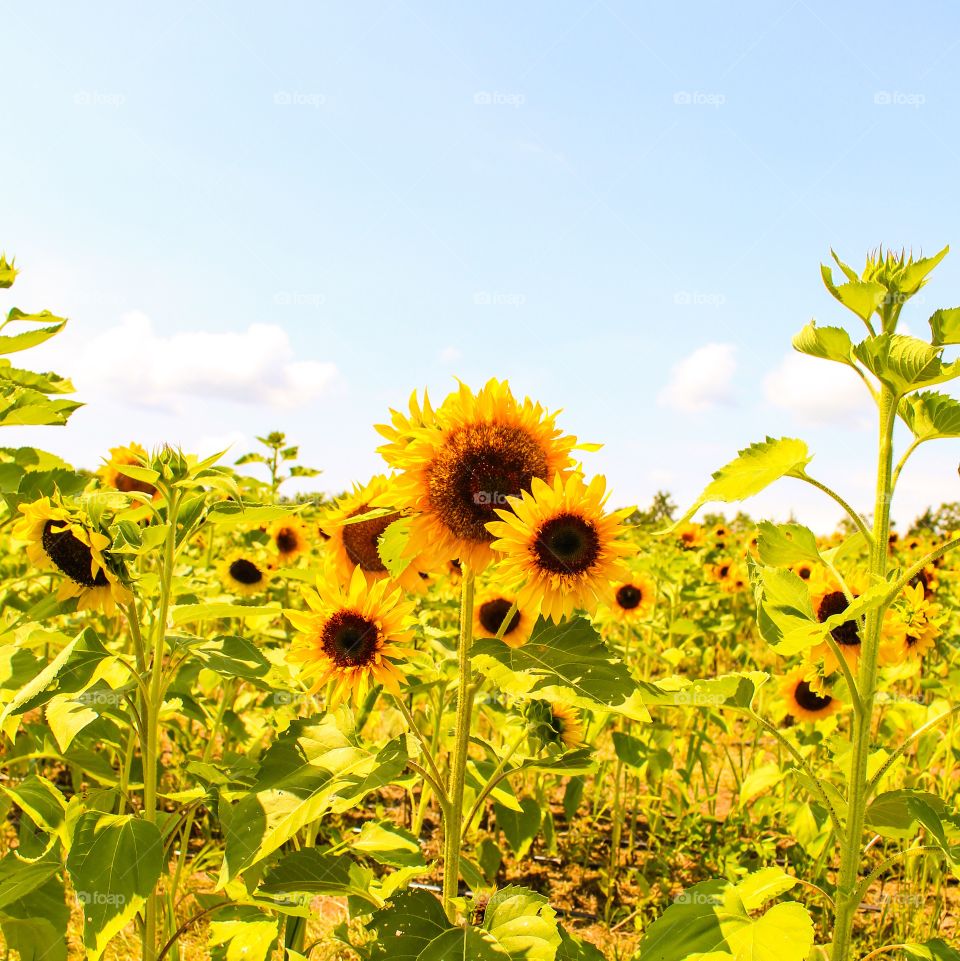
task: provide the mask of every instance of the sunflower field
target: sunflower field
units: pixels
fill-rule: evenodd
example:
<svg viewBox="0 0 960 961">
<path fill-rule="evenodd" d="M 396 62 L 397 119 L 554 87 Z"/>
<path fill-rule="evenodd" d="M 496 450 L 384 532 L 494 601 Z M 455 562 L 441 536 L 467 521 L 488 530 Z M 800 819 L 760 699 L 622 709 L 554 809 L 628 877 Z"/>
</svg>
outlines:
<svg viewBox="0 0 960 961">
<path fill-rule="evenodd" d="M 894 532 L 889 513 L 897 484 L 918 445 L 960 436 L 960 402 L 943 392 L 960 370 L 943 352 L 960 341 L 960 308 L 935 310 L 926 340 L 897 331 L 901 312 L 947 252 L 925 259 L 879 250 L 860 273 L 838 259 L 821 271 L 835 311 L 856 315 L 847 326 L 808 324 L 792 339 L 796 351 L 842 367 L 876 403 L 876 500 L 855 506 L 816 477 L 803 439 L 766 437 L 732 457 L 683 511 L 664 494 L 646 511 L 622 503 L 589 463 L 596 446 L 566 433 L 563 417 L 499 381 L 459 386 L 441 400 L 416 391 L 377 425 L 384 471 L 335 496 L 285 496 L 288 479 L 316 475 L 281 431 L 244 456 L 142 447 L 134 439 L 105 453 L 97 473 L 81 471 L 39 447 L 0 448 L 3 547 L 0 628 L 0 931 L 7 958 L 259 961 L 866 961 L 878 958 L 960 960 L 960 669 L 956 510 L 929 511 L 909 532 Z M 0 424 L 66 428 L 76 406 L 67 374 L 36 373 L 8 359 L 58 335 L 66 319 L 10 306 L 0 336 Z M 846 514 L 838 531 L 753 519 L 738 505 L 785 477 L 815 488 Z M 12 288 L 18 269 L 2 257 L 0 287 Z M 895 424 L 909 429 L 909 445 L 893 445 Z"/>
</svg>

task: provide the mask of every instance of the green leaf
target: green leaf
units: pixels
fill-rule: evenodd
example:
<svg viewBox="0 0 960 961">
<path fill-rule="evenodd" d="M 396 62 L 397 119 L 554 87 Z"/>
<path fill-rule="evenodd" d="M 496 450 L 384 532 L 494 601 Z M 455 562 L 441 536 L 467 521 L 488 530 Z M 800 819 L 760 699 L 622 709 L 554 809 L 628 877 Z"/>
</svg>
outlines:
<svg viewBox="0 0 960 961">
<path fill-rule="evenodd" d="M 642 721 L 649 717 L 636 702 L 637 685 L 626 666 L 607 647 L 591 624 L 583 618 L 577 617 L 557 624 L 540 619 L 529 641 L 520 648 L 512 648 L 496 638 L 481 639 L 473 644 L 473 660 L 476 667 L 502 689 L 515 695 L 534 696 L 558 688 L 567 693 L 565 698 L 578 706 L 627 713 Z"/>
<path fill-rule="evenodd" d="M 0 859 L 0 910 L 7 908 L 11 904 L 24 898 L 42 885 L 60 869 L 60 857 L 46 857 L 36 861 L 27 861 L 18 856 L 14 851 Z"/>
<path fill-rule="evenodd" d="M 50 876 L 42 884 L 23 896 L 5 905 L 0 911 L 0 926 L 8 949 L 17 952 L 21 961 L 67 961 L 67 944 L 64 935 L 69 923 L 70 911 L 65 902 L 64 884 L 58 877 Z"/>
<path fill-rule="evenodd" d="M 960 951 L 948 945 L 941 939 L 934 939 L 921 943 L 905 943 L 902 948 L 909 957 L 918 959 L 918 961 L 960 961 Z"/>
<path fill-rule="evenodd" d="M 14 265 L 14 261 L 8 262 L 4 254 L 0 254 L 0 289 L 8 288 L 12 286 L 18 272 Z"/>
<path fill-rule="evenodd" d="M 887 288 L 878 283 L 851 278 L 848 273 L 848 282 L 840 285 L 834 283 L 831 269 L 825 265 L 821 265 L 821 275 L 825 285 L 829 291 L 841 304 L 849 309 L 865 322 L 869 322 L 870 318 L 885 301 L 888 294 Z"/>
<path fill-rule="evenodd" d="M 852 341 L 845 329 L 838 327 L 819 327 L 812 321 L 793 338 L 792 344 L 797 351 L 815 357 L 830 360 L 852 366 Z"/>
<path fill-rule="evenodd" d="M 281 615 L 281 608 L 276 605 L 245 605 L 226 602 L 211 602 L 205 603 L 180 605 L 173 607 L 171 614 L 171 621 L 176 626 L 192 622 L 229 618 L 244 619 L 254 617 L 275 617 Z"/>
<path fill-rule="evenodd" d="M 951 438 L 960 437 L 960 402 L 949 396 L 936 392 L 921 392 L 903 398 L 900 402 L 898 412 L 919 443 L 940 438 Z"/>
<path fill-rule="evenodd" d="M 43 343 L 59 333 L 67 321 L 62 320 L 50 326 L 29 330 L 13 335 L 0 335 L 0 355 L 5 355 L 31 348 Z"/>
<path fill-rule="evenodd" d="M 379 934 L 370 949 L 370 961 L 415 961 L 432 941 L 449 928 L 449 922 L 438 899 L 427 890 L 411 890 L 393 896 L 391 905 L 373 914 L 367 927 Z"/>
<path fill-rule="evenodd" d="M 67 863 L 76 893 L 84 908 L 84 941 L 88 958 L 94 961 L 101 956 L 109 941 L 130 922 L 141 909 L 160 877 L 163 857 L 161 835 L 156 825 L 130 815 L 109 815 L 88 811 L 77 822 Z"/>
<path fill-rule="evenodd" d="M 872 800 L 867 809 L 865 816 L 865 824 L 883 837 L 907 839 L 916 835 L 921 825 L 918 814 L 925 813 L 920 806 L 926 808 L 936 816 L 946 810 L 946 803 L 940 798 L 932 793 L 906 789 L 881 793 Z"/>
<path fill-rule="evenodd" d="M 813 923 L 807 910 L 797 902 L 786 902 L 775 905 L 759 917 L 750 916 L 744 898 L 754 905 L 763 894 L 764 885 L 748 878 L 736 885 L 720 880 L 702 882 L 681 893 L 661 917 L 648 927 L 639 949 L 638 961 L 684 961 L 692 955 L 725 952 L 738 961 L 805 961 L 813 945 L 814 936 Z"/>
<path fill-rule="evenodd" d="M 854 352 L 868 370 L 899 395 L 954 379 L 960 372 L 960 360 L 945 365 L 942 360 L 942 348 L 933 346 L 923 341 L 905 335 L 884 333 L 867 339 L 854 347 Z"/>
<path fill-rule="evenodd" d="M 668 533 L 687 521 L 704 505 L 711 502 L 735 502 L 744 500 L 755 495 L 780 478 L 786 476 L 801 477 L 812 456 L 803 440 L 788 438 L 776 439 L 768 437 L 765 441 L 754 444 L 740 451 L 737 457 L 712 475 L 713 479 L 690 509 L 663 533 Z"/>
<path fill-rule="evenodd" d="M 411 562 L 412 558 L 405 555 L 410 535 L 410 518 L 402 517 L 388 525 L 378 540 L 378 552 L 383 563 L 393 578 L 397 578 L 404 572 Z"/>
<path fill-rule="evenodd" d="M 718 708 L 725 707 L 746 709 L 751 706 L 757 690 L 768 678 L 767 673 L 754 671 L 722 675 L 718 677 L 692 680 L 681 677 L 664 678 L 656 682 L 640 682 L 641 698 L 646 704 L 668 706 Z"/>
<path fill-rule="evenodd" d="M 57 696 L 49 701 L 45 711 L 47 722 L 62 753 L 66 752 L 78 733 L 99 717 L 98 713 L 87 705 L 68 696 Z"/>
<path fill-rule="evenodd" d="M 58 788 L 45 778 L 32 773 L 15 785 L 0 784 L 0 790 L 20 807 L 37 826 L 49 834 L 59 836 L 65 843 L 69 840 L 65 833 L 65 818 L 67 803 Z"/>
<path fill-rule="evenodd" d="M 242 905 L 218 913 L 209 925 L 208 943 L 211 947 L 211 961 L 268 961 L 278 937 L 279 918 L 270 916 L 256 908 L 248 905 Z"/>
<path fill-rule="evenodd" d="M 539 803 L 532 798 L 523 798 L 520 802 L 521 812 L 513 811 L 501 804 L 494 804 L 494 808 L 497 826 L 501 830 L 511 849 L 519 860 L 525 855 L 540 828 L 542 813 Z"/>
<path fill-rule="evenodd" d="M 749 912 L 757 911 L 765 904 L 792 889 L 798 883 L 798 879 L 789 875 L 778 867 L 768 867 L 748 876 L 739 882 L 736 887 L 745 909 Z"/>
<path fill-rule="evenodd" d="M 196 656 L 210 669 L 226 677 L 237 677 L 249 680 L 262 677 L 269 672 L 271 665 L 269 661 L 252 641 L 240 636 L 231 635 L 227 636 L 221 635 L 193 649 Z"/>
<path fill-rule="evenodd" d="M 929 319 L 932 335 L 932 343 L 937 346 L 951 345 L 960 343 L 960 308 L 937 309 Z"/>
<path fill-rule="evenodd" d="M 328 896 L 350 896 L 363 898 L 379 907 L 379 902 L 370 895 L 367 884 L 357 884 L 352 869 L 357 866 L 348 855 L 332 854 L 328 850 L 316 848 L 306 848 L 286 854 L 268 871 L 264 880 L 257 889 L 261 892 L 273 894 L 294 892 Z"/>
<path fill-rule="evenodd" d="M 742 781 L 739 794 L 739 803 L 742 808 L 756 797 L 768 791 L 783 780 L 783 776 L 779 765 L 775 763 L 763 765 L 749 773 Z"/>
<path fill-rule="evenodd" d="M 484 912 L 482 928 L 490 933 L 512 958 L 528 961 L 554 961 L 561 939 L 554 912 L 549 906 L 546 898 L 524 887 L 509 885 L 495 893 L 490 899 Z"/>
<path fill-rule="evenodd" d="M 252 506 L 247 506 L 233 502 L 223 502 L 211 507 L 206 520 L 212 524 L 225 529 L 241 526 L 255 527 L 267 524 L 284 517 L 288 517 L 295 513 L 291 508 L 280 505 Z"/>
<path fill-rule="evenodd" d="M 359 835 L 349 841 L 350 848 L 358 853 L 370 856 L 380 863 L 394 867 L 420 867 L 426 864 L 417 838 L 409 831 L 389 821 L 367 821 L 362 825 Z"/>
<path fill-rule="evenodd" d="M 751 561 L 749 566 L 757 607 L 757 624 L 762 637 L 784 656 L 807 649 L 819 641 L 823 635 L 814 615 L 806 582 L 794 572 L 755 564 Z"/>
<path fill-rule="evenodd" d="M 808 528 L 802 525 L 793 523 L 778 525 L 765 521 L 758 524 L 758 534 L 757 549 L 760 560 L 763 564 L 776 567 L 792 566 L 805 561 L 821 563 L 822 559 L 817 543 L 816 535 Z"/>
<path fill-rule="evenodd" d="M 478 928 L 468 926 L 449 929 L 445 931 L 429 943 L 417 957 L 417 961 L 508 961 L 511 957 L 492 935 Z"/>
</svg>

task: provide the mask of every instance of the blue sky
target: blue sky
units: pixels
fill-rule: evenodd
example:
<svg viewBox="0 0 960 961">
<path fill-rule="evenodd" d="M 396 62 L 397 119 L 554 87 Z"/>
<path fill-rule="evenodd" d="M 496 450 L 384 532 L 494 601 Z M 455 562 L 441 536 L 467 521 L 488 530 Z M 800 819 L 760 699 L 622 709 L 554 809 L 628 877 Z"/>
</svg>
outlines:
<svg viewBox="0 0 960 961">
<path fill-rule="evenodd" d="M 890 3 L 838 5 L 811 1 L 754 3 L 403 3 L 17 5 L 6 8 L 0 48 L 5 68 L 0 243 L 24 271 L 8 303 L 66 314 L 72 320 L 60 342 L 37 350 L 34 362 L 73 375 L 86 406 L 65 429 L 16 430 L 4 443 L 36 443 L 92 468 L 106 448 L 133 438 L 204 448 L 280 428 L 301 444 L 305 462 L 324 469 L 321 486 L 334 491 L 381 468 L 372 427 L 419 386 L 439 400 L 457 376 L 476 386 L 495 375 L 563 413 L 567 430 L 606 445 L 586 466 L 606 473 L 620 502 L 645 501 L 660 486 L 689 501 L 736 449 L 769 434 L 807 437 L 818 474 L 868 508 L 873 440 L 856 388 L 815 360 L 788 358 L 790 337 L 811 318 L 837 323 L 841 312 L 822 287 L 817 266 L 832 246 L 855 265 L 878 243 L 935 251 L 951 241 L 959 246 L 956 111 L 960 14 L 948 3 L 925 4 L 921 14 Z M 927 503 L 960 499 L 955 444 L 922 448 L 904 479 L 897 515 L 906 522 Z M 960 303 L 960 246 L 904 315 L 911 331 L 922 336 L 933 309 Z M 819 527 L 833 523 L 833 506 L 789 481 L 753 505 L 758 513 L 796 513 Z"/>
</svg>

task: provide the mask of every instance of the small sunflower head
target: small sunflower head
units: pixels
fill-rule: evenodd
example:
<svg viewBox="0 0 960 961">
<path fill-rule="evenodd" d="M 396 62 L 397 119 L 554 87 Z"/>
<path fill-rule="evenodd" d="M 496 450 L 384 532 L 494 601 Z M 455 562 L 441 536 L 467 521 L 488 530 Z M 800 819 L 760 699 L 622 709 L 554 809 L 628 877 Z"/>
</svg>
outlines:
<svg viewBox="0 0 960 961">
<path fill-rule="evenodd" d="M 474 637 L 494 637 L 499 634 L 504 643 L 511 647 L 522 647 L 529 639 L 536 621 L 536 615 L 520 608 L 514 593 L 495 588 L 479 591 L 474 604 Z"/>
<path fill-rule="evenodd" d="M 230 553 L 219 565 L 219 575 L 225 589 L 232 594 L 247 597 L 259 595 L 265 592 L 274 574 L 274 566 L 257 551 L 239 549 Z"/>
<path fill-rule="evenodd" d="M 566 749 L 573 749 L 582 745 L 584 740 L 584 730 L 579 711 L 569 705 L 537 699 L 526 703 L 523 713 L 528 725 L 531 739 L 541 748 Z"/>
<path fill-rule="evenodd" d="M 306 524 L 298 517 L 294 515 L 279 518 L 270 525 L 268 533 L 271 542 L 282 562 L 290 562 L 309 549 L 309 536 Z"/>
<path fill-rule="evenodd" d="M 96 473 L 104 486 L 111 487 L 124 493 L 140 493 L 148 495 L 152 498 L 157 498 L 159 493 L 153 484 L 146 480 L 132 476 L 124 472 L 123 468 L 149 468 L 149 460 L 146 450 L 135 442 L 110 449 L 110 457 Z"/>
<path fill-rule="evenodd" d="M 808 669 L 800 667 L 788 674 L 781 686 L 780 691 L 785 703 L 786 712 L 798 720 L 815 721 L 829 716 L 842 708 L 842 703 L 823 688 L 810 679 Z"/>
</svg>

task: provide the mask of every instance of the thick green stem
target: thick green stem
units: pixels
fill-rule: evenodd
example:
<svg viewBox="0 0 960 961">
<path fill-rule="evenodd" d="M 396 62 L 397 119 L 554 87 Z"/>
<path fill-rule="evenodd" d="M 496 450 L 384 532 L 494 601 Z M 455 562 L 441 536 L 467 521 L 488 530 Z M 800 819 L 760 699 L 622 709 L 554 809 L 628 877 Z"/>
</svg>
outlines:
<svg viewBox="0 0 960 961">
<path fill-rule="evenodd" d="M 163 690 L 163 662 L 165 653 L 166 631 L 176 547 L 177 510 L 180 498 L 179 492 L 175 490 L 169 493 L 167 501 L 168 511 L 167 521 L 169 526 L 165 542 L 160 584 L 160 602 L 152 626 L 154 631 L 152 656 L 150 664 L 149 691 L 143 706 L 143 725 L 145 729 L 145 741 L 142 747 L 144 790 L 142 817 L 150 824 L 157 821 L 157 801 L 159 742 L 159 714 L 162 706 Z M 155 961 L 157 948 L 157 922 L 159 903 L 158 892 L 154 891 L 146 898 L 142 944 L 142 961 Z"/>
<path fill-rule="evenodd" d="M 458 680 L 456 721 L 453 753 L 451 759 L 447 790 L 448 806 L 444 827 L 444 854 L 442 899 L 445 912 L 452 922 L 456 921 L 453 902 L 458 892 L 460 853 L 465 776 L 472 716 L 473 694 L 471 671 L 471 659 L 474 589 L 474 576 L 472 570 L 464 564 L 460 618 L 460 631 L 458 649 Z"/>
<path fill-rule="evenodd" d="M 849 961 L 854 917 L 862 897 L 858 889 L 865 813 L 870 790 L 867 772 L 876 684 L 878 653 L 884 610 L 883 605 L 867 614 L 861 654 L 858 683 L 862 710 L 853 720 L 852 743 L 852 758 L 848 791 L 848 812 L 846 828 L 841 845 L 841 859 L 838 877 L 832 957 L 833 961 Z M 884 385 L 879 398 L 880 427 L 876 494 L 871 549 L 871 574 L 884 578 L 887 570 L 893 463 L 893 432 L 896 415 L 897 397 L 891 389 Z"/>
</svg>

